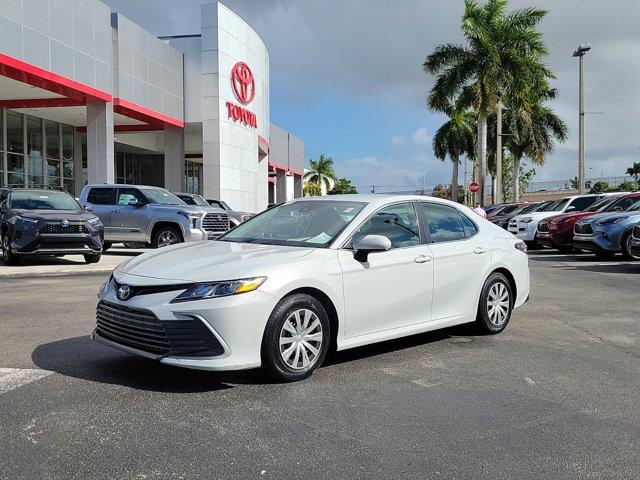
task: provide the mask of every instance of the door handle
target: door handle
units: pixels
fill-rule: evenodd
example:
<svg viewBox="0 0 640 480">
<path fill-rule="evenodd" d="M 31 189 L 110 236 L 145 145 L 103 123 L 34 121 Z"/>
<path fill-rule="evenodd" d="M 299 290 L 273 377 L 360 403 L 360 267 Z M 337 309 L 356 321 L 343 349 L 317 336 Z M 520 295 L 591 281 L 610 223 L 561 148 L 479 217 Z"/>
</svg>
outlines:
<svg viewBox="0 0 640 480">
<path fill-rule="evenodd" d="M 119 210 L 115 209 L 114 209 L 110 212 L 113 214 L 119 213 Z"/>
<path fill-rule="evenodd" d="M 429 262 L 434 258 L 430 255 L 426 254 L 422 254 L 418 256 L 414 259 L 415 264 L 416 263 L 425 263 Z"/>
<path fill-rule="evenodd" d="M 482 254 L 487 252 L 487 249 L 483 247 L 476 247 L 473 251 L 473 253 L 478 254 Z"/>
</svg>

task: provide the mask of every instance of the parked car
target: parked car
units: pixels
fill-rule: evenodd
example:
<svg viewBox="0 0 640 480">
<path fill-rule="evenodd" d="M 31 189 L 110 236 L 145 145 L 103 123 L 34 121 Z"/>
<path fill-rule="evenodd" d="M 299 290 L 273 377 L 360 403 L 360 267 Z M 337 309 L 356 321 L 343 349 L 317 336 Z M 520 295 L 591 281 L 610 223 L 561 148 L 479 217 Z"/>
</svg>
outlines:
<svg viewBox="0 0 640 480">
<path fill-rule="evenodd" d="M 230 218 L 232 228 L 240 224 L 253 217 L 254 214 L 247 212 L 236 211 L 232 209 L 227 203 L 221 200 L 207 199 L 206 201 L 213 207 L 221 208 L 227 212 Z"/>
<path fill-rule="evenodd" d="M 542 220 L 538 223 L 537 232 L 537 240 L 539 244 L 545 247 L 558 249 L 559 251 L 568 252 L 573 250 L 573 245 L 574 227 L 577 222 L 586 218 L 600 213 L 624 211 L 640 199 L 640 192 L 626 194 L 620 193 L 605 197 L 586 209 L 582 212 L 574 212 L 557 215 Z"/>
<path fill-rule="evenodd" d="M 21 256 L 48 255 L 58 256 L 71 255 L 83 255 L 86 263 L 96 263 L 100 260 L 103 246 L 103 226 L 99 218 L 92 213 L 84 211 L 72 196 L 63 191 L 48 189 L 0 188 L 0 237 L 2 241 L 3 260 L 6 265 L 17 265 Z"/>
<path fill-rule="evenodd" d="M 215 239 L 229 229 L 229 219 L 226 212 L 211 207 L 189 206 L 172 193 L 160 187 L 123 185 L 86 185 L 80 195 L 80 203 L 85 210 L 95 213 L 104 223 L 105 249 L 109 248 L 112 243 L 119 242 L 150 244 L 156 248 L 183 242 Z"/>
<path fill-rule="evenodd" d="M 538 222 L 545 218 L 562 213 L 569 212 L 580 212 L 587 208 L 608 194 L 589 194 L 591 195 L 573 196 L 565 197 L 561 199 L 557 200 L 547 207 L 545 211 L 529 212 L 531 213 L 516 216 L 509 221 L 508 231 L 512 233 L 532 247 L 537 245 L 536 237 Z"/>
<path fill-rule="evenodd" d="M 635 258 L 640 258 L 640 223 L 638 223 L 632 231 L 632 239 L 629 248 L 631 255 Z"/>
<path fill-rule="evenodd" d="M 506 215 L 515 210 L 519 208 L 524 203 L 510 203 L 502 206 L 493 210 L 487 214 L 487 220 L 491 221 L 495 218 L 504 215 Z"/>
<path fill-rule="evenodd" d="M 510 220 L 516 216 L 527 213 L 537 211 L 543 211 L 545 208 L 553 203 L 551 200 L 547 202 L 535 202 L 523 204 L 518 208 L 504 215 L 498 215 L 492 218 L 490 221 L 495 224 L 506 230 L 508 229 L 508 225 Z"/>
<path fill-rule="evenodd" d="M 330 345 L 340 350 L 473 321 L 484 332 L 494 334 L 505 329 L 513 310 L 528 300 L 530 285 L 526 244 L 475 214 L 469 208 L 446 200 L 417 196 L 338 195 L 298 199 L 272 208 L 243 223 L 214 242 L 175 246 L 135 257 L 116 268 L 108 282 L 100 289 L 96 327 L 91 337 L 100 343 L 171 365 L 208 370 L 238 370 L 261 366 L 280 380 L 300 380 L 308 375 L 323 362 Z"/>
<path fill-rule="evenodd" d="M 625 211 L 598 214 L 575 223 L 573 244 L 575 248 L 592 252 L 601 258 L 607 259 L 612 257 L 615 253 L 621 252 L 625 258 L 639 260 L 640 258 L 631 248 L 633 227 L 640 221 L 640 200 L 638 200 Z"/>
</svg>

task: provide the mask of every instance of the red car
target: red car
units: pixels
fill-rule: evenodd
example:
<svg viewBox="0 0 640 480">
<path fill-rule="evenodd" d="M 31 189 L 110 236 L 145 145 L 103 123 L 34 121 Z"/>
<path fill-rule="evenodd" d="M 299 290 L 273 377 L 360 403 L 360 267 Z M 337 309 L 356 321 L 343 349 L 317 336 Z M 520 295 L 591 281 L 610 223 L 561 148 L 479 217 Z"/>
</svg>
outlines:
<svg viewBox="0 0 640 480">
<path fill-rule="evenodd" d="M 634 193 L 624 193 L 607 196 L 583 211 L 577 212 L 566 213 L 546 218 L 539 222 L 537 228 L 537 242 L 544 247 L 550 248 L 554 248 L 562 252 L 568 252 L 573 250 L 573 242 L 574 225 L 584 218 L 595 214 L 625 210 L 640 198 L 640 192 Z"/>
</svg>

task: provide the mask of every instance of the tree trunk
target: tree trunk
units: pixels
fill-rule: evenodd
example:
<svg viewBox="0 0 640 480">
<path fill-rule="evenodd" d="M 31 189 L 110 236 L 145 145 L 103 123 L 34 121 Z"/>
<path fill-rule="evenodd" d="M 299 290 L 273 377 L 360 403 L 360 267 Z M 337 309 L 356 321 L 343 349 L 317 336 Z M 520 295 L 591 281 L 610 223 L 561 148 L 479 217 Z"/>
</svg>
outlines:
<svg viewBox="0 0 640 480">
<path fill-rule="evenodd" d="M 459 154 L 455 153 L 452 157 L 452 172 L 451 195 L 451 200 L 458 203 L 458 194 L 459 172 Z"/>
<path fill-rule="evenodd" d="M 495 203 L 499 204 L 503 202 L 502 189 L 502 147 L 502 109 L 503 107 L 501 98 L 499 97 L 496 108 L 497 117 L 496 144 L 496 166 L 495 171 L 496 173 L 494 182 L 495 188 Z"/>
<path fill-rule="evenodd" d="M 477 181 L 480 187 L 480 189 L 477 195 L 477 203 L 484 207 L 485 202 L 485 183 L 487 159 L 487 120 L 485 116 L 481 114 L 478 118 L 477 132 L 478 140 L 477 151 L 478 173 L 478 177 Z"/>
<path fill-rule="evenodd" d="M 512 183 L 513 187 L 512 196 L 512 201 L 515 203 L 519 202 L 520 198 L 520 168 L 521 156 L 513 156 L 513 176 Z"/>
</svg>

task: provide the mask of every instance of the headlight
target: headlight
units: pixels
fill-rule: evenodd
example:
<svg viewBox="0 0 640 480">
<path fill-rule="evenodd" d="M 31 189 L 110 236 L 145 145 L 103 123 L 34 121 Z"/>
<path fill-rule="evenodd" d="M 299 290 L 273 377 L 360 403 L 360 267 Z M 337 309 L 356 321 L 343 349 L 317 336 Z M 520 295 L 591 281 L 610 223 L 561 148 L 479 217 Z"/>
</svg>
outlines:
<svg viewBox="0 0 640 480">
<path fill-rule="evenodd" d="M 241 218 L 241 222 L 244 222 L 252 218 L 255 215 L 249 214 L 247 215 L 242 215 Z"/>
<path fill-rule="evenodd" d="M 519 220 L 523 223 L 529 223 L 533 221 L 533 217 L 524 217 Z"/>
<path fill-rule="evenodd" d="M 599 225 L 603 225 L 616 224 L 625 219 L 625 217 L 612 217 L 614 218 L 609 218 L 596 222 Z"/>
<path fill-rule="evenodd" d="M 257 277 L 252 278 L 206 283 L 199 283 L 190 287 L 184 292 L 172 300 L 172 303 L 228 296 L 250 292 L 255 290 L 266 281 L 267 277 Z"/>
<path fill-rule="evenodd" d="M 27 217 L 21 216 L 17 216 L 17 220 L 25 223 L 29 225 L 34 225 L 38 223 L 40 221 L 39 220 Z"/>
<path fill-rule="evenodd" d="M 188 221 L 192 229 L 193 228 L 197 228 L 197 224 L 199 219 L 205 215 L 204 213 L 187 212 L 181 211 L 177 214 L 184 216 Z"/>
<path fill-rule="evenodd" d="M 101 220 L 97 217 L 95 217 L 88 220 L 86 221 L 92 226 L 98 226 L 102 225 L 102 224 Z"/>
<path fill-rule="evenodd" d="M 101 286 L 97 295 L 100 300 L 106 293 L 109 287 L 109 286 L 114 279 L 113 274 L 111 274 L 111 275 L 108 280 L 108 281 L 101 285 Z"/>
</svg>

